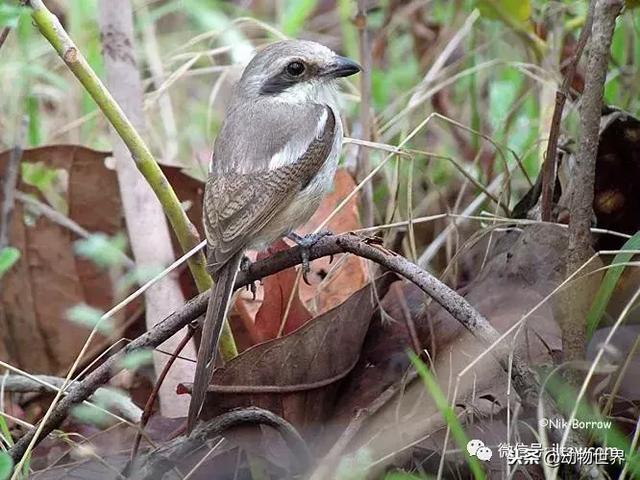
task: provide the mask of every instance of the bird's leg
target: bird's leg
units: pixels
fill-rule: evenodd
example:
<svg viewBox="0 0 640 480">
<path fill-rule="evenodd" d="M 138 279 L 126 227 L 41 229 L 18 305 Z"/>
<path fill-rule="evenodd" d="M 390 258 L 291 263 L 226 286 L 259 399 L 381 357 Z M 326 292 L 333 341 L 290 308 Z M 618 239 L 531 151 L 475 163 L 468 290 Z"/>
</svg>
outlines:
<svg viewBox="0 0 640 480">
<path fill-rule="evenodd" d="M 328 235 L 333 234 L 328 230 L 321 230 L 318 232 L 305 235 L 300 235 L 295 232 L 291 232 L 286 236 L 301 247 L 302 267 L 303 278 L 306 284 L 310 285 L 307 276 L 310 270 L 310 248 L 316 244 L 319 240 Z"/>
<path fill-rule="evenodd" d="M 252 264 L 251 260 L 244 254 L 241 260 L 239 268 L 243 272 L 248 272 Z M 256 286 L 256 280 L 246 285 L 247 290 L 251 291 L 252 295 L 252 299 L 255 300 L 256 298 L 257 287 Z"/>
</svg>

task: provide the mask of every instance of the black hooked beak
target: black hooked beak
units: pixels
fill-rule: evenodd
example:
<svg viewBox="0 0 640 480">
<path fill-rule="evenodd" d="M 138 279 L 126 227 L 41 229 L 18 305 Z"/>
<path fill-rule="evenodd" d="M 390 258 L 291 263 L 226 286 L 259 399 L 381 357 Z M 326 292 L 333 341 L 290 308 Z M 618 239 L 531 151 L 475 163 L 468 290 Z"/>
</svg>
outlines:
<svg viewBox="0 0 640 480">
<path fill-rule="evenodd" d="M 334 61 L 327 69 L 324 74 L 334 78 L 350 76 L 357 73 L 361 71 L 361 66 L 356 62 L 346 57 L 337 56 Z"/>
</svg>

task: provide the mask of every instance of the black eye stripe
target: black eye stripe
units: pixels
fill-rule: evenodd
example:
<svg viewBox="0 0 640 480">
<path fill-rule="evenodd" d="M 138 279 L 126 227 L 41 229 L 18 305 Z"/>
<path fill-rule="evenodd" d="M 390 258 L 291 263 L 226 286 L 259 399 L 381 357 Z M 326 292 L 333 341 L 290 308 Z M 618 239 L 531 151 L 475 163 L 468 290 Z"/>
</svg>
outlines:
<svg viewBox="0 0 640 480">
<path fill-rule="evenodd" d="M 285 75 L 280 74 L 271 78 L 262 86 L 260 90 L 260 94 L 265 95 L 275 95 L 280 93 L 286 90 L 290 87 L 298 83 L 299 83 L 298 79 Z"/>
<path fill-rule="evenodd" d="M 276 95 L 286 90 L 290 87 L 305 80 L 305 76 L 302 75 L 307 71 L 308 67 L 304 62 L 297 60 L 289 63 L 277 74 L 267 80 L 260 90 L 260 95 Z"/>
</svg>

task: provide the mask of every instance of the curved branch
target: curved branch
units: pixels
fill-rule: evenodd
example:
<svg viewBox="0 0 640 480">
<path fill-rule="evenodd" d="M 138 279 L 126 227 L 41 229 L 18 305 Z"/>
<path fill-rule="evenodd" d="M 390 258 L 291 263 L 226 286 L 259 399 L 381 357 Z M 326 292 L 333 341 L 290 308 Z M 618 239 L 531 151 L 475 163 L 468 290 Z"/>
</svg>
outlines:
<svg viewBox="0 0 640 480">
<path fill-rule="evenodd" d="M 292 425 L 274 413 L 257 407 L 248 407 L 243 409 L 233 410 L 220 415 L 207 422 L 201 422 L 189 437 L 179 437 L 170 442 L 152 453 L 147 457 L 146 462 L 133 478 L 143 480 L 163 478 L 166 472 L 173 468 L 176 460 L 182 460 L 188 457 L 208 440 L 214 437 L 221 435 L 230 428 L 243 425 L 265 425 L 275 428 L 279 433 L 290 449 L 292 456 L 296 461 L 296 473 L 305 472 L 312 464 L 312 456 L 304 440 Z"/>
</svg>

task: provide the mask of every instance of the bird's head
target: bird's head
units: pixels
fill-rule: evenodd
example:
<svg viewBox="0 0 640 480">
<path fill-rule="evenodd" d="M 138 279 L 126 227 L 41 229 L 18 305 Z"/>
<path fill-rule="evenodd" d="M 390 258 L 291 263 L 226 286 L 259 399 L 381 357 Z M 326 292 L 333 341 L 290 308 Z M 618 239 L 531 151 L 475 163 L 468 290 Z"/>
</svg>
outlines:
<svg viewBox="0 0 640 480">
<path fill-rule="evenodd" d="M 238 85 L 239 93 L 244 97 L 263 98 L 292 103 L 316 102 L 322 100 L 322 96 L 333 91 L 337 79 L 355 74 L 361 70 L 360 66 L 352 60 L 338 55 L 330 49 L 320 44 L 311 41 L 287 40 L 271 44 L 256 54 L 245 69 Z"/>
</svg>

